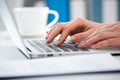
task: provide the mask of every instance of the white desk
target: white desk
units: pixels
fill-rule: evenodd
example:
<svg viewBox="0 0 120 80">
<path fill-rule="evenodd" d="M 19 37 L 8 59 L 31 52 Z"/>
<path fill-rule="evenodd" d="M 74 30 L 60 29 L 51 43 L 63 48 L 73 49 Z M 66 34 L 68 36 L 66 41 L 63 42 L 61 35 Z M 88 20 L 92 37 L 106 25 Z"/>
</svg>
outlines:
<svg viewBox="0 0 120 80">
<path fill-rule="evenodd" d="M 23 57 L 23 53 L 22 55 L 16 47 L 15 47 L 10 39 L 10 38 L 7 33 L 8 32 L 1 32 L 0 35 L 0 53 L 1 57 L 0 55 L 0 60 L 22 60 L 27 58 L 24 56 Z"/>
<path fill-rule="evenodd" d="M 120 73 L 100 73 L 98 74 L 82 74 L 70 75 L 56 76 L 42 77 L 35 77 L 27 78 L 13 79 L 7 79 L 10 80 L 57 80 L 55 79 L 60 80 L 120 80 Z M 6 32 L 2 32 L 1 34 L 0 32 L 0 60 L 5 60 L 3 61 L 12 60 L 24 60 L 27 58 L 22 54 L 21 54 L 17 48 L 13 46 L 12 42 L 11 42 L 10 38 Z M 115 56 L 115 59 L 116 57 L 119 61 L 120 60 L 120 56 Z"/>
</svg>

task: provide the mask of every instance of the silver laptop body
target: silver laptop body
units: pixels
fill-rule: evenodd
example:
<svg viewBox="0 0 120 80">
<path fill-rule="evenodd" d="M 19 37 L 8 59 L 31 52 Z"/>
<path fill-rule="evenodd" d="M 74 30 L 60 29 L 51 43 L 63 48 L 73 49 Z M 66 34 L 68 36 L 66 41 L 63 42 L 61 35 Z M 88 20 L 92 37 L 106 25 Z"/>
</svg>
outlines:
<svg viewBox="0 0 120 80">
<path fill-rule="evenodd" d="M 33 58 L 38 58 L 49 57 L 58 56 L 69 55 L 84 54 L 96 53 L 109 52 L 115 54 L 120 54 L 120 48 L 114 48 L 114 49 L 110 47 L 111 48 L 101 50 L 97 50 L 85 49 L 79 49 L 75 46 L 77 46 L 77 43 L 75 43 L 69 42 L 71 41 L 67 39 L 63 44 L 62 46 L 57 46 L 55 45 L 57 40 L 58 39 L 54 40 L 54 42 L 49 44 L 47 43 L 46 42 L 44 39 L 38 40 L 23 40 L 18 30 L 16 22 L 10 11 L 9 6 L 8 8 L 8 4 L 6 0 L 0 0 L 0 14 L 8 31 L 8 32 L 10 35 L 12 40 L 16 46 L 26 57 L 30 59 Z"/>
</svg>

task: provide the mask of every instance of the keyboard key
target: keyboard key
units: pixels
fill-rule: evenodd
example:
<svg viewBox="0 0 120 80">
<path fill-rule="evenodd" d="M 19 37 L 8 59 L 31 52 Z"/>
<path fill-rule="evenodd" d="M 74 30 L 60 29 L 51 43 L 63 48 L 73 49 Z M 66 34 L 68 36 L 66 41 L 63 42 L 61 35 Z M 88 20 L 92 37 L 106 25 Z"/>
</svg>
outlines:
<svg viewBox="0 0 120 80">
<path fill-rule="evenodd" d="M 73 51 L 79 51 L 78 48 L 75 47 L 75 46 L 65 43 L 63 43 L 63 47 L 64 46 L 67 48 L 71 49 Z"/>
<path fill-rule="evenodd" d="M 50 44 L 46 44 L 47 46 L 57 52 L 61 52 L 62 51 L 58 49 L 57 46 L 54 46 Z"/>
<path fill-rule="evenodd" d="M 34 41 L 35 44 L 36 42 L 36 45 L 40 48 L 44 49 L 46 53 L 47 52 L 53 52 L 53 51 L 46 47 L 38 41 Z"/>
<path fill-rule="evenodd" d="M 90 51 L 86 48 L 80 48 L 81 51 Z"/>
<path fill-rule="evenodd" d="M 58 47 L 64 51 L 65 52 L 69 52 L 71 51 L 64 46 L 56 46 Z"/>
<path fill-rule="evenodd" d="M 33 45 L 34 43 L 34 46 L 38 48 L 40 51 L 42 49 L 43 52 L 68 52 L 81 51 L 90 51 L 88 49 L 82 48 L 83 49 L 77 48 L 78 43 L 74 43 L 69 41 L 70 40 L 65 41 L 61 46 L 56 46 L 56 42 L 58 41 L 55 40 L 51 43 L 46 43 L 46 41 L 44 40 L 32 40 L 28 42 Z"/>
<path fill-rule="evenodd" d="M 52 43 L 47 43 L 44 41 L 38 41 L 45 46 L 46 46 L 55 51 L 56 52 L 61 52 L 61 50 L 56 46 Z"/>
</svg>

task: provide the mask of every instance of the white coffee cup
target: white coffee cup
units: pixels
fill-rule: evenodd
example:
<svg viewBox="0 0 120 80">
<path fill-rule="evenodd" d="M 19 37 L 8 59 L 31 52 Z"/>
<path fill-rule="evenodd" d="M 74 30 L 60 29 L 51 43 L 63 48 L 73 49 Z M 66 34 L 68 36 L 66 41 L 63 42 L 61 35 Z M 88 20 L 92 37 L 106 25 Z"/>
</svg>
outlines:
<svg viewBox="0 0 120 80">
<path fill-rule="evenodd" d="M 49 8 L 47 7 L 24 7 L 22 8 L 14 8 L 14 12 L 16 21 L 18 26 L 19 32 L 20 30 L 21 35 L 26 36 L 38 36 L 43 35 L 42 33 L 46 27 L 49 28 L 53 26 L 58 21 L 59 17 L 58 12 L 57 12 L 53 10 L 49 10 Z M 52 14 L 56 17 L 48 24 L 47 24 L 48 14 Z"/>
</svg>

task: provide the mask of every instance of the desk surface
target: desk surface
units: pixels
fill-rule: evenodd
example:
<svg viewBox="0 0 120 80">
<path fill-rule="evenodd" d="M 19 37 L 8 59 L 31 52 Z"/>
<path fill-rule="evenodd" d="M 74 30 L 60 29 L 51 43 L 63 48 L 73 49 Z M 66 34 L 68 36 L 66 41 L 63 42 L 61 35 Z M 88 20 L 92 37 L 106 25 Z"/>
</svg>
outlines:
<svg viewBox="0 0 120 80">
<path fill-rule="evenodd" d="M 62 79 L 67 80 L 80 80 L 80 79 L 84 80 L 82 79 L 87 80 L 120 80 L 120 73 L 100 73 L 98 74 L 82 74 L 72 75 L 56 76 L 42 77 L 25 78 L 15 79 L 10 79 L 13 80 L 39 80 L 37 79 L 42 80 L 57 80 L 55 79 L 60 80 L 64 80 Z M 1 57 L 0 55 L 0 60 L 5 60 L 3 61 L 7 60 L 5 61 L 10 60 L 25 60 L 26 58 L 23 54 L 22 55 L 16 47 L 15 47 L 10 39 L 10 38 L 7 33 L 8 32 L 1 32 L 0 35 L 0 53 Z M 115 59 L 116 57 L 119 61 L 120 60 L 120 56 L 115 56 Z"/>
</svg>

